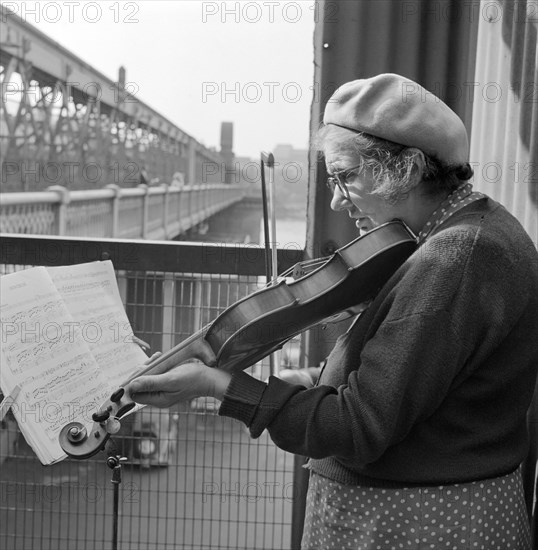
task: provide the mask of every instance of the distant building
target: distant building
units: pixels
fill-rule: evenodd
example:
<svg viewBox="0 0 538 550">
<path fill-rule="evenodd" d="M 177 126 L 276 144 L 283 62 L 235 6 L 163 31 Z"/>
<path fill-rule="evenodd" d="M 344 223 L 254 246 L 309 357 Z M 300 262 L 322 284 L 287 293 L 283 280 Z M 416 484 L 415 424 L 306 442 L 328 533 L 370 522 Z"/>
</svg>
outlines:
<svg viewBox="0 0 538 550">
<path fill-rule="evenodd" d="M 279 144 L 272 150 L 275 160 L 275 168 L 274 173 L 276 193 L 276 205 L 277 215 L 282 218 L 306 218 L 306 211 L 308 175 L 308 149 L 296 149 L 290 144 Z M 229 183 L 249 186 L 251 197 L 261 197 L 261 173 L 260 158 L 255 159 L 248 157 L 233 156 L 230 164 L 227 165 L 225 182 Z M 221 156 L 226 156 L 226 151 L 221 143 Z M 269 172 L 266 166 L 266 182 L 269 183 Z"/>
<path fill-rule="evenodd" d="M 234 179 L 235 171 L 234 160 L 235 156 L 233 150 L 233 135 L 234 127 L 233 122 L 221 122 L 221 137 L 220 141 L 221 145 L 220 156 L 222 157 L 224 165 L 224 176 L 223 181 L 226 183 L 235 183 Z"/>
</svg>

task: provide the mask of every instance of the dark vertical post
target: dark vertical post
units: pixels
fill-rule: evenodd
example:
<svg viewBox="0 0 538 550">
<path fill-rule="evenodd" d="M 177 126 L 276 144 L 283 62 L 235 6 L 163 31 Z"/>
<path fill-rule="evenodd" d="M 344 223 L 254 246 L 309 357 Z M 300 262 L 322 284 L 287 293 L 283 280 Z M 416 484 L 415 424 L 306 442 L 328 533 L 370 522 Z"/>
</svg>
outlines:
<svg viewBox="0 0 538 550">
<path fill-rule="evenodd" d="M 300 455 L 294 455 L 294 484 L 292 510 L 291 550 L 300 550 L 304 524 L 306 496 L 308 487 L 309 471 L 303 467 L 306 464 L 307 458 Z"/>
</svg>

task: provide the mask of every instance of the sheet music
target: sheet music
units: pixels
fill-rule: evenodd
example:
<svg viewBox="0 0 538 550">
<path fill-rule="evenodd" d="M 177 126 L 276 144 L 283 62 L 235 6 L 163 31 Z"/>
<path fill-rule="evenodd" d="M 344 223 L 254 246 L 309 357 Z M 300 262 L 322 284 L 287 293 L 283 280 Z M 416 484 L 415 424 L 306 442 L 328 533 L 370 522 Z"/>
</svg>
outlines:
<svg viewBox="0 0 538 550">
<path fill-rule="evenodd" d="M 17 384 L 22 388 L 12 407 L 21 431 L 43 464 L 50 464 L 66 457 L 57 441 L 60 431 L 68 422 L 79 421 L 90 430 L 93 423 L 91 416 L 126 379 L 144 367 L 147 356 L 132 340 L 133 333 L 122 303 L 111 261 L 105 261 L 53 268 L 36 267 L 0 277 L 0 298 L 1 352 L 0 386 L 4 395 L 9 395 Z"/>
<path fill-rule="evenodd" d="M 147 356 L 132 339 L 133 332 L 122 303 L 111 260 L 68 266 L 56 267 L 47 269 L 54 283 L 60 292 L 75 322 L 79 324 L 84 338 L 99 366 L 109 379 L 111 388 L 116 389 L 133 374 L 142 369 Z"/>
<path fill-rule="evenodd" d="M 93 356 L 83 336 L 83 331 L 77 325 L 45 267 L 37 267 L 0 277 L 1 368 L 0 373 L 0 385 L 4 394 L 9 395 L 17 383 L 22 389 L 12 407 L 21 430 L 43 464 L 55 462 L 65 457 L 58 441 L 59 432 L 67 422 L 78 421 L 91 428 L 91 415 L 110 394 L 110 385 Z"/>
</svg>

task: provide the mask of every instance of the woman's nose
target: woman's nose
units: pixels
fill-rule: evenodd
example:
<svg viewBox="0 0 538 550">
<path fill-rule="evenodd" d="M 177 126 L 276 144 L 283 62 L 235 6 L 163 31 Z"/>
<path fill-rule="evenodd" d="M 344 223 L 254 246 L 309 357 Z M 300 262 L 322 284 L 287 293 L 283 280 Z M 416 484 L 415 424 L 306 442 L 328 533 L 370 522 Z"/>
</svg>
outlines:
<svg viewBox="0 0 538 550">
<path fill-rule="evenodd" d="M 340 211 L 345 209 L 347 204 L 349 206 L 349 201 L 341 190 L 337 186 L 333 193 L 330 205 L 331 209 L 335 211 Z"/>
</svg>

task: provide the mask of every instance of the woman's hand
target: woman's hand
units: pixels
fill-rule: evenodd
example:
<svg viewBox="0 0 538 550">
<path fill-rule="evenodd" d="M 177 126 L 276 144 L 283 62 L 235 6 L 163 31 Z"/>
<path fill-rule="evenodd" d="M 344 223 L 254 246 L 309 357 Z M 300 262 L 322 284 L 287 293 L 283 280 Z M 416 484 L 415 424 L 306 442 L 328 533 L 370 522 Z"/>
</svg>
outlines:
<svg viewBox="0 0 538 550">
<path fill-rule="evenodd" d="M 308 389 L 314 387 L 319 376 L 320 367 L 309 367 L 308 368 L 292 369 L 281 369 L 278 374 L 278 377 L 293 384 L 302 385 Z"/>
<path fill-rule="evenodd" d="M 126 387 L 126 391 L 135 402 L 162 408 L 166 408 L 183 401 L 189 401 L 197 397 L 206 396 L 213 396 L 221 401 L 231 379 L 231 374 L 216 368 L 208 367 L 201 363 L 184 363 L 165 373 L 156 375 L 143 375 L 130 382 Z"/>
</svg>

